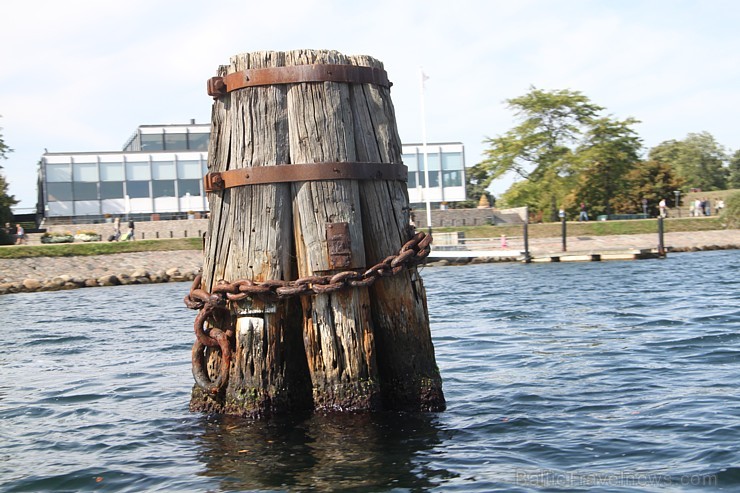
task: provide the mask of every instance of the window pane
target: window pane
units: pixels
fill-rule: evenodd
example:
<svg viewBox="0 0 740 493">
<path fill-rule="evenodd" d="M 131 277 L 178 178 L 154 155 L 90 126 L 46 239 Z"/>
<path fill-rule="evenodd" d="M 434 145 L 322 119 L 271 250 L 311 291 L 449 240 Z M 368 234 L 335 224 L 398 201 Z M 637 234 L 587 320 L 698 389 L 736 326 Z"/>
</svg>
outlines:
<svg viewBox="0 0 740 493">
<path fill-rule="evenodd" d="M 187 150 L 187 138 L 186 134 L 179 133 L 181 134 L 165 134 L 164 137 L 165 144 L 164 149 L 167 150 Z"/>
<path fill-rule="evenodd" d="M 73 185 L 74 193 L 74 200 L 98 200 L 97 189 L 97 183 L 79 182 L 75 181 Z"/>
<path fill-rule="evenodd" d="M 175 197 L 175 180 L 153 180 L 152 183 L 152 191 L 154 197 Z"/>
<path fill-rule="evenodd" d="M 188 149 L 193 150 L 203 151 L 207 151 L 208 149 L 209 138 L 210 134 L 208 133 L 192 133 L 188 135 Z"/>
<path fill-rule="evenodd" d="M 439 172 L 436 171 L 432 172 L 430 170 L 429 175 L 429 186 L 430 188 L 439 187 Z"/>
<path fill-rule="evenodd" d="M 98 171 L 97 164 L 89 163 L 73 163 L 73 176 L 75 182 L 98 182 Z"/>
<path fill-rule="evenodd" d="M 462 153 L 442 153 L 442 170 L 463 170 L 463 164 Z"/>
<path fill-rule="evenodd" d="M 131 180 L 142 181 L 151 179 L 149 162 L 126 162 L 126 179 Z"/>
<path fill-rule="evenodd" d="M 402 162 L 408 167 L 408 171 L 410 172 L 419 170 L 419 166 L 417 158 L 417 154 L 402 154 Z"/>
<path fill-rule="evenodd" d="M 126 181 L 126 192 L 130 198 L 146 198 L 150 197 L 149 190 L 149 181 Z"/>
<path fill-rule="evenodd" d="M 123 188 L 123 182 L 100 182 L 100 199 L 111 199 L 122 198 L 124 197 Z"/>
<path fill-rule="evenodd" d="M 198 179 L 191 180 L 187 179 L 179 179 L 178 182 L 178 192 L 180 197 L 184 197 L 188 192 L 192 196 L 200 196 L 200 180 Z"/>
<path fill-rule="evenodd" d="M 178 178 L 183 179 L 198 179 L 202 178 L 201 169 L 201 165 L 200 161 L 178 161 L 177 166 Z"/>
<path fill-rule="evenodd" d="M 417 172 L 413 172 L 409 171 L 408 176 L 407 188 L 416 188 L 417 186 L 416 182 Z"/>
<path fill-rule="evenodd" d="M 100 163 L 100 177 L 102 181 L 122 181 L 125 179 L 124 174 L 124 170 L 123 163 Z"/>
<path fill-rule="evenodd" d="M 176 178 L 175 167 L 175 162 L 152 162 L 152 176 L 154 180 L 172 180 Z"/>
<path fill-rule="evenodd" d="M 69 182 L 72 180 L 71 173 L 71 166 L 68 164 L 48 164 L 46 167 L 46 174 L 47 182 Z"/>
<path fill-rule="evenodd" d="M 429 153 L 427 157 L 430 172 L 435 171 L 440 169 L 440 157 L 439 153 Z M 430 179 L 431 181 L 431 176 Z"/>
<path fill-rule="evenodd" d="M 418 186 L 422 187 L 422 188 L 426 186 L 426 177 L 424 172 L 419 172 L 417 176 L 418 176 L 418 180 L 419 184 Z"/>
<path fill-rule="evenodd" d="M 141 134 L 141 151 L 149 151 L 164 150 L 163 141 L 163 134 Z"/>
<path fill-rule="evenodd" d="M 63 183 L 59 182 L 60 183 L 48 183 L 47 186 L 48 201 L 69 201 L 73 199 L 72 188 L 72 182 Z"/>
<path fill-rule="evenodd" d="M 462 171 L 443 171 L 443 186 L 445 187 L 462 186 Z"/>
</svg>

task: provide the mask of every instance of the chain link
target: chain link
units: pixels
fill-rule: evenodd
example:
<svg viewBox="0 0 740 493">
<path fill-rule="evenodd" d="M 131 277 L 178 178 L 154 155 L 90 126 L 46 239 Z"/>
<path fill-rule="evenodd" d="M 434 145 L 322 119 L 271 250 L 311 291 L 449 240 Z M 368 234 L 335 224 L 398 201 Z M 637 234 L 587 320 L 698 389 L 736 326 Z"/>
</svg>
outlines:
<svg viewBox="0 0 740 493">
<path fill-rule="evenodd" d="M 231 329 L 223 331 L 217 328 L 205 329 L 206 321 L 218 310 L 226 311 L 227 302 L 241 301 L 247 298 L 284 299 L 288 297 L 331 293 L 345 288 L 366 287 L 371 285 L 380 277 L 393 276 L 405 269 L 421 263 L 429 255 L 432 236 L 419 231 L 401 247 L 398 254 L 387 257 L 361 274 L 351 270 L 332 274 L 308 276 L 291 281 L 277 280 L 258 281 L 240 280 L 229 282 L 222 280 L 218 281 L 210 294 L 201 288 L 202 275 L 198 275 L 192 283 L 190 291 L 183 299 L 187 308 L 199 310 L 194 323 L 196 339 L 192 352 L 193 374 L 197 385 L 209 393 L 217 394 L 227 384 L 231 353 L 231 343 L 234 333 Z M 211 381 L 204 367 L 205 347 L 219 347 L 221 351 L 221 362 L 219 375 L 215 381 Z"/>
</svg>

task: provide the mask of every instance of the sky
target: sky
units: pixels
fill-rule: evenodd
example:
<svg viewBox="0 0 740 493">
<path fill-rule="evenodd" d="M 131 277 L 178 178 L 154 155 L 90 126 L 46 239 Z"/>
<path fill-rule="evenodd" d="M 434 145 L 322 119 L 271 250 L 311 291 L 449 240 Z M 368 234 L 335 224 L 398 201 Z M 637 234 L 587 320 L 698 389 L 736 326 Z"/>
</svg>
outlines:
<svg viewBox="0 0 740 493">
<path fill-rule="evenodd" d="M 371 2 L 330 0 L 242 1 L 150 0 L 105 1 L 101 0 L 0 0 L 0 133 L 13 152 L 0 165 L 18 204 L 16 213 L 36 206 L 36 166 L 44 152 L 119 151 L 140 124 L 209 123 L 212 101 L 205 91 L 206 80 L 237 53 L 269 50 L 330 49 L 349 55 L 369 55 L 383 62 L 393 85 L 391 93 L 402 143 L 421 143 L 425 126 L 427 142 L 463 142 L 468 167 L 483 160 L 486 138 L 502 135 L 519 123 L 505 101 L 525 94 L 531 89 L 579 91 L 617 120 L 633 117 L 642 122 L 634 127 L 647 149 L 667 140 L 683 140 L 689 133 L 708 132 L 729 151 L 740 149 L 740 28 L 740 3 L 733 0 L 378 0 Z M 510 175 L 492 184 L 494 195 L 504 192 L 513 181 Z M 428 76 L 422 92 L 420 72 Z"/>
</svg>

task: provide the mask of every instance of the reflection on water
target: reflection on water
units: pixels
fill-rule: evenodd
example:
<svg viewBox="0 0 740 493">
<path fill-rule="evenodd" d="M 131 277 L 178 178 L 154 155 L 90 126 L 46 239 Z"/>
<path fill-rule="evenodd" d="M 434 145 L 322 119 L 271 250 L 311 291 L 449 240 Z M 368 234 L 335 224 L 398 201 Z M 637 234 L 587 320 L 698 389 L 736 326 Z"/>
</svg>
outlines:
<svg viewBox="0 0 740 493">
<path fill-rule="evenodd" d="M 268 422 L 229 417 L 214 417 L 204 418 L 200 458 L 206 465 L 205 475 L 224 479 L 220 485 L 223 490 L 286 489 L 304 490 L 311 489 L 367 491 L 386 490 L 391 487 L 422 491 L 435 486 L 456 475 L 446 470 L 435 468 L 421 455 L 441 443 L 440 430 L 436 415 L 424 414 L 374 413 L 348 414 L 313 415 L 291 419 L 274 419 Z"/>
</svg>

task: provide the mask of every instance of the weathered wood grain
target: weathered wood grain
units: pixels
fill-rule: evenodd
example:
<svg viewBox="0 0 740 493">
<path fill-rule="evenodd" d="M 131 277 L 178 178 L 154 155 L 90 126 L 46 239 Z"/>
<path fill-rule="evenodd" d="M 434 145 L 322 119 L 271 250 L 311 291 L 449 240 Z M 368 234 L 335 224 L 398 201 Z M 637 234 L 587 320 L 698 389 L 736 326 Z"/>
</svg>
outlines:
<svg viewBox="0 0 740 493">
<path fill-rule="evenodd" d="M 194 388 L 191 408 L 251 416 L 311 406 L 319 410 L 347 409 L 371 410 L 383 407 L 408 410 L 442 410 L 445 404 L 430 333 L 424 286 L 415 268 L 396 276 L 379 280 L 370 288 L 357 288 L 266 303 L 255 299 L 232 305 L 233 319 L 214 321 L 218 326 L 229 325 L 235 330 L 236 348 L 227 389 L 218 396 L 208 396 Z M 394 181 L 333 180 L 245 186 L 210 194 L 209 232 L 205 247 L 204 288 L 210 291 L 219 279 L 290 280 L 300 277 L 349 270 L 360 272 L 397 251 L 408 238 L 409 205 L 405 183 Z M 244 88 L 219 99 L 213 105 L 209 171 L 222 171 L 249 166 L 273 166 L 278 164 L 359 161 L 393 163 L 401 162 L 401 150 L 389 88 L 369 84 L 322 82 Z M 382 63 L 368 56 L 349 57 L 335 51 L 298 50 L 289 52 L 246 53 L 233 57 L 230 65 L 219 68 L 220 75 L 252 68 L 321 63 L 362 65 L 382 68 Z M 350 239 L 350 266 L 339 268 L 330 261 L 326 225 L 346 222 Z M 213 351 L 208 367 L 213 376 L 219 371 L 218 351 Z"/>
</svg>

